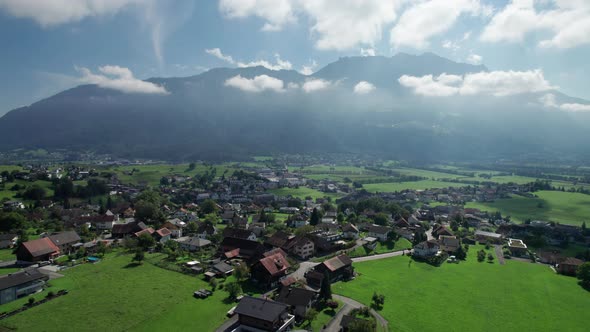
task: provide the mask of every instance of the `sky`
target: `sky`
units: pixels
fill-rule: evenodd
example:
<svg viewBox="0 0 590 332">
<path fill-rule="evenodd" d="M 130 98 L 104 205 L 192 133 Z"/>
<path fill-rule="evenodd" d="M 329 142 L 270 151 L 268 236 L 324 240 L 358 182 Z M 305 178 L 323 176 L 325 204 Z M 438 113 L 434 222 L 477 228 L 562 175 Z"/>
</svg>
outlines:
<svg viewBox="0 0 590 332">
<path fill-rule="evenodd" d="M 472 94 L 474 82 L 503 80 L 505 87 L 518 89 L 517 84 L 527 84 L 541 90 L 555 88 L 571 96 L 590 99 L 590 0 L 42 0 L 0 0 L 0 115 L 80 84 L 92 83 L 132 93 L 167 93 L 163 88 L 140 80 L 152 77 L 193 76 L 215 67 L 242 67 L 262 65 L 274 70 L 291 69 L 310 74 L 342 56 L 392 56 L 399 52 L 414 54 L 432 52 L 455 61 L 484 65 L 493 73 L 460 77 L 399 77 L 402 84 L 415 89 L 416 93 L 436 91 L 436 95 Z M 249 84 L 253 92 L 267 85 L 279 89 L 276 82 L 267 77 L 255 82 L 240 82 L 238 78 L 228 84 Z M 556 104 L 554 96 L 548 94 L 542 102 L 549 107 L 569 107 Z M 358 93 L 368 93 L 373 87 L 366 82 L 358 86 Z M 501 94 L 503 90 L 494 90 L 493 94 Z"/>
</svg>

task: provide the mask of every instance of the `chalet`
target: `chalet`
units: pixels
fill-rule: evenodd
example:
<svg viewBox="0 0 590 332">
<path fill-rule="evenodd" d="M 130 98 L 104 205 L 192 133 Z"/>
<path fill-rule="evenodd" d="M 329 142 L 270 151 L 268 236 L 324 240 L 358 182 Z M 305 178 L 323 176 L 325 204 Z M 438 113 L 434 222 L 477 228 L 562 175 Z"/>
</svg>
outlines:
<svg viewBox="0 0 590 332">
<path fill-rule="evenodd" d="M 444 226 L 438 226 L 433 229 L 432 234 L 435 238 L 440 238 L 438 237 L 442 235 L 449 236 L 454 236 L 454 234 L 451 230 Z"/>
<path fill-rule="evenodd" d="M 354 269 L 352 265 L 352 260 L 348 256 L 344 255 L 340 255 L 329 259 L 320 264 L 314 268 L 314 271 L 324 274 L 327 274 L 328 280 L 332 283 L 341 280 L 348 280 L 354 276 Z"/>
<path fill-rule="evenodd" d="M 557 264 L 557 272 L 561 274 L 576 276 L 578 267 L 584 263 L 584 261 L 573 257 L 566 257 L 566 258 Z"/>
<path fill-rule="evenodd" d="M 21 244 L 16 253 L 17 260 L 30 262 L 45 261 L 52 259 L 56 257 L 60 254 L 60 250 L 49 238 L 45 237 L 34 240 L 28 241 Z"/>
<path fill-rule="evenodd" d="M 73 251 L 73 245 L 80 243 L 81 239 L 79 235 L 74 231 L 65 231 L 67 232 L 54 233 L 48 236 L 51 241 L 58 247 L 61 254 L 68 254 Z"/>
<path fill-rule="evenodd" d="M 170 240 L 171 238 L 172 233 L 169 229 L 165 228 L 162 228 L 157 230 L 153 233 L 155 240 L 163 244 Z"/>
<path fill-rule="evenodd" d="M 441 235 L 439 238 L 440 249 L 448 253 L 452 253 L 456 251 L 457 251 L 461 244 L 459 240 L 454 236 L 449 236 Z"/>
<path fill-rule="evenodd" d="M 257 239 L 256 235 L 251 231 L 249 230 L 237 228 L 229 227 L 228 227 L 223 230 L 222 235 L 224 238 L 227 237 L 242 239 L 244 239 L 252 241 L 256 241 Z"/>
<path fill-rule="evenodd" d="M 405 228 L 395 228 L 394 231 L 398 236 L 406 239 L 410 241 L 413 241 L 414 237 L 414 233 L 412 230 Z"/>
<path fill-rule="evenodd" d="M 211 245 L 212 244 L 210 240 L 204 239 L 197 237 L 187 237 L 183 238 L 179 238 L 178 241 L 180 247 L 184 250 L 191 251 L 191 252 L 199 250 L 207 247 Z"/>
<path fill-rule="evenodd" d="M 258 260 L 262 255 L 265 251 L 264 247 L 261 243 L 244 239 L 226 237 L 222 241 L 218 249 L 224 254 L 226 258 L 241 258 L 252 261 Z"/>
<path fill-rule="evenodd" d="M 234 312 L 238 315 L 238 321 L 240 325 L 236 330 L 239 331 L 270 331 L 279 332 L 288 331 L 293 328 L 295 317 L 288 313 L 289 306 L 283 303 L 273 301 L 268 299 L 246 296 L 241 299 Z"/>
<path fill-rule="evenodd" d="M 182 228 L 170 222 L 167 222 L 162 225 L 163 228 L 167 228 L 171 233 L 171 237 L 175 238 L 179 238 L 182 237 Z"/>
<path fill-rule="evenodd" d="M 566 258 L 558 252 L 556 251 L 539 251 L 536 253 L 539 258 L 539 261 L 546 264 L 555 265 L 562 261 Z"/>
<path fill-rule="evenodd" d="M 474 233 L 475 237 L 475 240 L 481 243 L 487 243 L 487 242 L 491 243 L 498 244 L 502 243 L 503 235 L 497 233 L 478 230 Z"/>
<path fill-rule="evenodd" d="M 509 238 L 508 241 L 508 248 L 511 253 L 512 256 L 518 256 L 516 257 L 522 256 L 526 256 L 528 253 L 527 245 L 521 240 L 519 239 L 515 239 Z"/>
<path fill-rule="evenodd" d="M 347 223 L 342 227 L 343 237 L 346 239 L 350 239 L 355 240 L 359 238 L 360 233 L 357 227 L 351 223 Z"/>
<path fill-rule="evenodd" d="M 28 269 L 6 275 L 0 277 L 0 304 L 4 304 L 15 300 L 18 298 L 41 291 L 49 277 L 41 273 L 36 268 Z"/>
<path fill-rule="evenodd" d="M 413 249 L 413 255 L 419 257 L 423 258 L 428 257 L 435 256 L 439 253 L 440 249 L 440 246 L 438 242 L 434 240 L 429 240 L 417 244 Z"/>
<path fill-rule="evenodd" d="M 268 256 L 261 259 L 252 266 L 252 277 L 260 283 L 272 288 L 276 287 L 281 278 L 285 277 L 290 266 L 285 256 L 280 252 Z"/>
<path fill-rule="evenodd" d="M 324 274 L 316 271 L 311 270 L 313 271 L 308 271 L 305 275 L 305 277 L 307 285 L 315 288 L 319 289 L 324 281 Z"/>
<path fill-rule="evenodd" d="M 314 256 L 315 252 L 315 246 L 313 241 L 308 238 L 301 236 L 297 236 L 289 241 L 286 246 L 287 251 L 294 255 L 303 259 L 307 259 Z"/>
<path fill-rule="evenodd" d="M 391 229 L 390 228 L 385 226 L 372 225 L 368 227 L 368 236 L 371 237 L 377 238 L 378 240 L 382 242 L 387 241 L 388 236 L 391 231 Z"/>
<path fill-rule="evenodd" d="M 290 312 L 295 315 L 296 319 L 302 319 L 312 307 L 316 300 L 318 296 L 316 292 L 308 290 L 303 288 L 289 287 L 282 287 L 276 300 L 278 302 L 286 304 L 290 307 Z"/>
</svg>

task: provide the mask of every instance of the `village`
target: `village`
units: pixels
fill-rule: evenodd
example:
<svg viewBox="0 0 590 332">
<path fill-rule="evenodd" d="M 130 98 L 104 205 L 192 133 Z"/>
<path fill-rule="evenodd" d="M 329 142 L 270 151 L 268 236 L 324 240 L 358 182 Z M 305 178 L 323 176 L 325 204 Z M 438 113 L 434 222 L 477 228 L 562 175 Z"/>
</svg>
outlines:
<svg viewBox="0 0 590 332">
<path fill-rule="evenodd" d="M 578 270 L 590 257 L 587 250 L 576 257 L 569 252 L 554 249 L 574 244 L 588 249 L 590 237 L 584 223 L 581 227 L 539 220 L 517 223 L 500 214 L 464 207 L 465 202 L 491 202 L 514 195 L 529 196 L 540 183 L 480 185 L 372 193 L 340 181 L 311 179 L 287 168 L 251 168 L 218 174 L 214 167 L 199 176 L 173 175 L 163 176 L 156 187 L 123 183 L 116 175 L 90 167 L 67 166 L 63 167 L 29 167 L 17 172 L 2 172 L 2 182 L 6 188 L 16 181 L 52 181 L 54 195 L 37 194 L 27 185 L 22 199 L 6 199 L 2 201 L 3 217 L 3 232 L 0 236 L 0 249 L 14 251 L 13 259 L 1 261 L 0 268 L 19 269 L 0 277 L 0 305 L 42 292 L 63 270 L 74 269 L 81 264 L 95 264 L 112 252 L 128 253 L 132 264 L 151 264 L 204 280 L 209 287 L 194 290 L 195 301 L 204 301 L 223 286 L 232 305 L 218 331 L 287 331 L 309 326 L 318 319 L 318 313 L 330 308 L 338 309 L 331 318 L 322 322 L 321 330 L 332 331 L 379 330 L 389 324 L 378 312 L 386 301 L 376 288 L 370 307 L 331 292 L 332 285 L 341 281 L 355 282 L 357 275 L 353 263 L 402 256 L 434 266 L 445 264 L 462 264 L 470 250 L 484 246 L 488 252 L 478 252 L 477 260 L 503 263 L 507 260 L 517 260 L 533 264 L 547 264 L 556 273 L 575 277 Z M 308 188 L 326 195 L 302 197 L 276 194 L 276 190 L 286 190 Z M 19 313 L 1 310 L 3 319 Z M 160 255 L 160 261 L 148 260 L 154 255 Z M 231 276 L 235 281 L 222 283 Z M 30 306 L 42 305 L 33 300 Z M 43 231 L 31 234 L 30 229 Z"/>
</svg>

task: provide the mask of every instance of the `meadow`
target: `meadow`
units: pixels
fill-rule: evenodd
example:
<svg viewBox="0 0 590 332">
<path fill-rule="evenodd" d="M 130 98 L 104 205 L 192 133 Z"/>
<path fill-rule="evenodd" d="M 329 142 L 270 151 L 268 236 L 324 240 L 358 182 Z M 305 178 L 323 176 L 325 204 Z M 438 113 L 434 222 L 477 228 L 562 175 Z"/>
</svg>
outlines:
<svg viewBox="0 0 590 332">
<path fill-rule="evenodd" d="M 189 168 L 189 164 L 158 164 L 154 165 L 137 165 L 108 167 L 99 171 L 112 171 L 116 173 L 121 182 L 127 184 L 132 184 L 136 185 L 141 184 L 153 186 L 159 185 L 161 178 L 165 176 L 171 176 L 175 175 L 182 176 L 190 176 L 201 175 L 210 170 L 216 169 L 216 176 L 220 178 L 225 172 L 226 176 L 230 176 L 236 168 L 230 165 L 212 165 L 196 164 L 194 169 L 190 170 Z M 133 170 L 134 172 L 130 174 Z"/>
<path fill-rule="evenodd" d="M 445 263 L 440 267 L 434 267 L 427 264 L 414 261 L 405 256 L 353 264 L 359 276 L 354 280 L 333 285 L 332 291 L 370 305 L 374 290 L 385 295 L 385 304 L 380 313 L 389 321 L 390 331 L 439 331 L 443 330 L 462 331 L 586 331 L 589 321 L 586 314 L 590 304 L 590 293 L 579 286 L 575 278 L 558 275 L 545 265 L 507 260 L 506 265 L 500 265 L 495 259 L 493 263 L 477 262 L 475 252 L 482 247 L 472 246 L 469 251 L 467 261 L 456 264 Z"/>
<path fill-rule="evenodd" d="M 48 291 L 68 290 L 69 294 L 11 317 L 0 322 L 0 327 L 29 331 L 62 331 L 66 330 L 91 331 L 95 330 L 122 331 L 161 331 L 173 328 L 178 331 L 194 330 L 197 326 L 204 331 L 213 331 L 226 320 L 225 313 L 236 303 L 226 302 L 227 292 L 218 289 L 209 299 L 195 299 L 192 295 L 195 290 L 209 287 L 200 277 L 193 277 L 163 269 L 147 263 L 138 266 L 130 265 L 131 256 L 127 255 L 110 254 L 97 264 L 86 264 L 63 271 L 64 277 L 50 281 L 51 287 L 42 293 L 33 296 L 37 299 L 43 298 Z M 28 299 L 23 298 L 0 307 L 0 311 L 7 311 L 23 305 Z"/>
<path fill-rule="evenodd" d="M 491 212 L 500 211 L 503 216 L 511 215 L 511 219 L 518 222 L 523 222 L 528 219 L 550 221 L 573 225 L 580 225 L 585 221 L 590 221 L 590 195 L 575 193 L 556 191 L 540 191 L 534 193 L 537 197 L 531 198 L 514 195 L 510 198 L 506 199 L 499 199 L 493 202 L 469 202 L 465 206 L 471 208 L 475 208 L 485 211 Z"/>
<path fill-rule="evenodd" d="M 392 192 L 401 191 L 407 189 L 416 190 L 420 190 L 437 188 L 458 187 L 465 186 L 469 185 L 460 183 L 439 181 L 429 180 L 424 180 L 420 181 L 398 182 L 382 183 L 364 184 L 363 188 L 372 193 L 377 192 Z"/>
<path fill-rule="evenodd" d="M 305 199 L 306 197 L 310 197 L 315 200 L 316 198 L 330 197 L 334 199 L 344 196 L 342 194 L 334 193 L 325 193 L 318 190 L 306 187 L 291 188 L 285 187 L 283 188 L 273 189 L 268 191 L 268 192 L 278 196 L 289 196 Z"/>
</svg>

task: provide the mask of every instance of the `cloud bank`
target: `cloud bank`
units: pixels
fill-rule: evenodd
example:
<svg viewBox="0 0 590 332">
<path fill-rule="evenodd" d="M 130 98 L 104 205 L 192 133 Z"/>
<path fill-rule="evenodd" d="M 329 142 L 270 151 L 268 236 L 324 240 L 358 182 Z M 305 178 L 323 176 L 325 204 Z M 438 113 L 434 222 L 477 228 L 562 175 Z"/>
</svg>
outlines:
<svg viewBox="0 0 590 332">
<path fill-rule="evenodd" d="M 127 93 L 156 94 L 168 94 L 168 91 L 162 86 L 153 83 L 140 80 L 134 77 L 132 73 L 128 68 L 110 65 L 106 65 L 98 68 L 98 70 L 101 74 L 92 73 L 88 68 L 82 67 L 77 67 L 76 70 L 83 75 L 79 80 L 79 82 L 87 84 L 95 84 L 103 88 L 111 89 Z"/>
<path fill-rule="evenodd" d="M 263 75 L 257 76 L 251 79 L 245 78 L 240 75 L 237 75 L 225 81 L 225 86 L 233 87 L 247 92 L 259 93 L 264 91 L 269 90 L 276 92 L 284 92 L 284 82 L 281 80 L 267 75 Z"/>
</svg>

